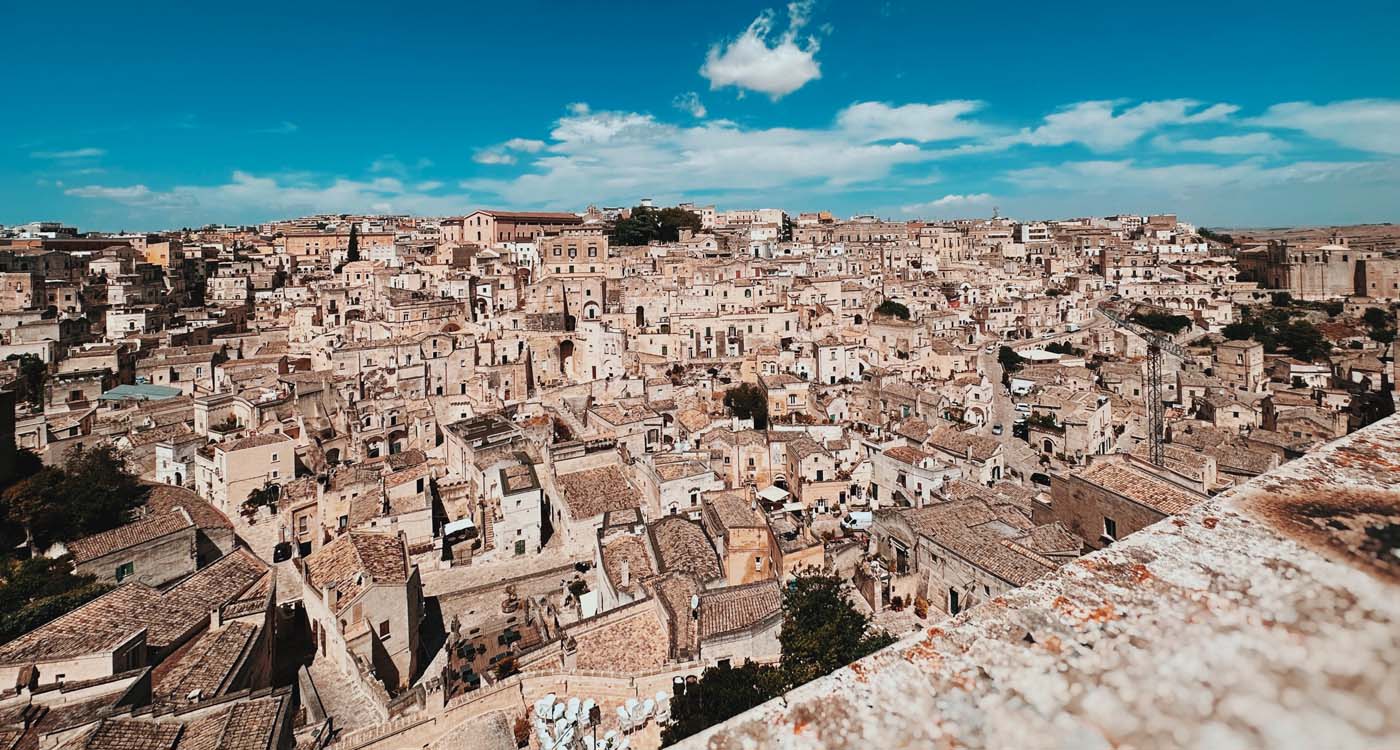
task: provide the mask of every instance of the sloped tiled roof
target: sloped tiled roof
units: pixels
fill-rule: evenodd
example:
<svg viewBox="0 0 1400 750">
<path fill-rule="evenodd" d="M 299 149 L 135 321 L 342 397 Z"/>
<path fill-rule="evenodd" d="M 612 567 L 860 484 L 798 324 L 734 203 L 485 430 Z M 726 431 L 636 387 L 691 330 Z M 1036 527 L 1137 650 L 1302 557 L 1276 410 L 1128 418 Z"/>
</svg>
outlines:
<svg viewBox="0 0 1400 750">
<path fill-rule="evenodd" d="M 699 626 L 699 636 L 701 640 L 746 628 L 781 612 L 782 594 L 778 582 L 772 579 L 745 585 L 728 587 L 704 592 L 700 597 Z"/>
<path fill-rule="evenodd" d="M 610 465 L 559 475 L 557 483 L 571 516 L 576 519 L 590 518 L 606 512 L 639 507 L 641 498 L 639 493 L 627 480 L 619 466 Z"/>
<path fill-rule="evenodd" d="M 68 542 L 67 548 L 77 563 L 83 563 L 193 527 L 194 523 L 186 511 L 177 507 L 103 532 Z"/>
<path fill-rule="evenodd" d="M 722 574 L 716 551 L 700 525 L 683 517 L 669 516 L 648 524 L 654 548 L 659 559 L 661 572 L 677 572 L 692 575 L 702 582 L 720 578 Z"/>
<path fill-rule="evenodd" d="M 239 549 L 187 577 L 163 593 L 138 582 L 127 583 L 5 644 L 0 644 L 0 664 L 30 663 L 95 654 L 111 649 L 142 629 L 147 630 L 146 643 L 153 649 L 163 649 L 178 641 L 201 622 L 206 621 L 210 611 L 236 600 L 270 574 L 267 566 L 246 550 Z"/>
<path fill-rule="evenodd" d="M 1167 515 L 1173 515 L 1189 509 L 1205 499 L 1203 495 L 1192 493 L 1169 481 L 1152 475 L 1143 470 L 1132 467 L 1124 462 L 1108 461 L 1096 461 L 1088 467 L 1078 472 L 1077 476 L 1083 480 L 1109 490 L 1142 505 Z"/>
<path fill-rule="evenodd" d="M 331 587 L 339 592 L 337 611 L 347 607 L 360 592 L 374 583 L 386 583 L 397 584 L 407 582 L 410 571 L 405 542 L 398 534 L 362 531 L 350 531 L 312 553 L 304 561 L 311 584 L 323 591 Z"/>
<path fill-rule="evenodd" d="M 188 697 L 195 691 L 199 691 L 199 700 L 207 700 L 224 692 L 248 648 L 258 633 L 259 627 L 251 622 L 235 621 L 219 629 L 205 633 L 162 663 L 153 676 L 153 701 L 165 704 L 182 705 L 194 702 Z"/>
</svg>

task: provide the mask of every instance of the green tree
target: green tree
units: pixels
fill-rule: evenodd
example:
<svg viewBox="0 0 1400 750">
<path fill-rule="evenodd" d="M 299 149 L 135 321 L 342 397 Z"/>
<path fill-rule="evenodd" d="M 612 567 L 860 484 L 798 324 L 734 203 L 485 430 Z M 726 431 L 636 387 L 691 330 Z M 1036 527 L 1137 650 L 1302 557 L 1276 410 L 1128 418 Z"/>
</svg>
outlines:
<svg viewBox="0 0 1400 750">
<path fill-rule="evenodd" d="M 749 662 L 739 667 L 713 667 L 705 670 L 700 679 L 672 702 L 673 725 L 663 730 L 662 745 L 672 744 L 745 711 L 812 679 L 829 673 L 894 642 L 894 638 L 882 632 L 870 630 L 868 617 L 859 613 L 849 601 L 849 588 L 838 576 L 804 572 L 790 582 L 783 595 L 783 624 L 779 638 L 783 653 L 779 665 L 760 665 Z"/>
<path fill-rule="evenodd" d="M 727 720 L 782 693 L 782 671 L 772 666 L 748 662 L 737 668 L 726 665 L 707 668 L 696 683 L 687 686 L 685 692 L 672 700 L 671 711 L 673 723 L 662 730 L 661 742 L 663 746 L 671 745 L 719 723 Z"/>
<path fill-rule="evenodd" d="M 1226 339 L 1231 340 L 1246 340 L 1257 337 L 1260 328 L 1258 324 L 1247 322 L 1237 322 L 1228 324 L 1224 327 L 1222 332 Z"/>
<path fill-rule="evenodd" d="M 1393 323 L 1394 319 L 1389 311 L 1373 307 L 1369 307 L 1363 314 L 1362 320 L 1368 328 L 1370 338 L 1379 343 L 1388 344 L 1394 341 L 1396 333 Z"/>
<path fill-rule="evenodd" d="M 1008 346 L 1002 345 L 998 351 L 998 361 L 1006 375 L 1012 374 L 1022 369 L 1026 361 L 1025 358 L 1021 357 L 1015 350 Z"/>
<path fill-rule="evenodd" d="M 1361 319 L 1368 327 L 1375 328 L 1384 327 L 1389 325 L 1392 319 L 1390 314 L 1381 308 L 1369 307 L 1364 312 Z"/>
<path fill-rule="evenodd" d="M 904 304 L 888 299 L 875 308 L 874 312 L 877 314 L 894 317 L 904 320 L 909 320 L 911 316 L 909 309 Z"/>
<path fill-rule="evenodd" d="M 701 229 L 701 219 L 697 213 L 677 207 L 658 208 L 639 206 L 632 209 L 628 218 L 618 220 L 613 226 L 610 240 L 615 245 L 646 245 L 653 241 L 674 242 L 678 240 L 682 228 L 697 232 Z"/>
<path fill-rule="evenodd" d="M 1175 334 L 1185 329 L 1191 325 L 1191 320 L 1185 316 L 1154 312 L 1136 313 L 1131 316 L 1132 320 L 1149 329 Z"/>
<path fill-rule="evenodd" d="M 358 231 L 358 225 L 352 223 L 348 240 L 346 258 L 346 263 L 359 261 L 360 257 Z"/>
<path fill-rule="evenodd" d="M 871 631 L 869 618 L 856 610 L 848 599 L 849 588 L 839 576 L 808 572 L 793 579 L 783 597 L 783 624 L 779 637 L 782 653 L 780 665 L 787 687 L 799 685 L 840 668 L 894 642 L 894 638 L 881 631 Z"/>
<path fill-rule="evenodd" d="M 724 404 L 730 411 L 732 415 L 740 419 L 753 419 L 755 429 L 765 429 L 767 419 L 767 396 L 765 390 L 755 384 L 741 383 L 725 393 Z"/>
<path fill-rule="evenodd" d="M 10 355 L 7 360 L 16 362 L 18 373 L 15 383 L 16 396 L 19 400 L 26 401 L 36 407 L 42 407 L 44 398 L 44 385 L 48 376 L 48 366 L 42 359 L 32 354 L 26 353 L 18 355 Z"/>
<path fill-rule="evenodd" d="M 1294 300 L 1289 292 L 1273 292 L 1271 295 L 1271 302 L 1276 307 L 1288 307 L 1294 304 Z"/>
<path fill-rule="evenodd" d="M 70 555 L 56 560 L 38 557 L 23 561 L 0 559 L 0 643 L 7 642 L 82 605 L 111 589 L 109 585 L 97 583 L 93 575 L 74 575 Z"/>
<path fill-rule="evenodd" d="M 1045 346 L 1045 350 L 1052 353 L 1056 353 L 1069 356 L 1082 356 L 1086 351 L 1075 347 L 1067 342 L 1053 342 Z"/>
<path fill-rule="evenodd" d="M 1278 327 L 1272 339 L 1273 347 L 1287 349 L 1294 358 L 1305 361 L 1310 361 L 1326 356 L 1331 350 L 1331 345 L 1314 325 L 1305 321 L 1291 321 Z"/>
<path fill-rule="evenodd" d="M 63 500 L 63 490 L 67 480 L 62 470 L 52 467 L 43 467 L 32 475 L 7 487 L 0 496 L 0 505 L 4 508 L 6 521 L 22 532 L 22 540 L 32 555 L 36 555 L 54 542 L 66 538 L 74 523 L 71 509 Z"/>
<path fill-rule="evenodd" d="M 1224 244 L 1234 246 L 1235 242 L 1232 236 L 1228 234 L 1215 232 L 1205 227 L 1200 227 L 1197 232 L 1202 238 Z"/>
<path fill-rule="evenodd" d="M 126 455 L 108 443 L 91 448 L 76 445 L 67 451 L 62 468 L 45 467 L 10 486 L 0 496 L 6 518 L 24 531 L 25 540 L 32 552 L 37 552 L 58 541 L 67 541 L 114 528 L 128 521 L 131 511 L 146 501 L 147 489 L 127 468 Z"/>
</svg>

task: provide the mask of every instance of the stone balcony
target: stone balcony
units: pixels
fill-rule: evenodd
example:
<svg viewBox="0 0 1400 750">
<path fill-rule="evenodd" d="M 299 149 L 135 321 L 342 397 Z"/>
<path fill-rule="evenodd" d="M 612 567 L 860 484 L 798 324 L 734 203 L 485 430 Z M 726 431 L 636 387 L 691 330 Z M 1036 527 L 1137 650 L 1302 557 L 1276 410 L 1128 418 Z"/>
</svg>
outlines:
<svg viewBox="0 0 1400 750">
<path fill-rule="evenodd" d="M 683 748 L 1020 748 L 1400 748 L 1400 574 L 1400 419 L 1398 415 L 1334 443 L 1061 569 L 1056 575 L 1008 593 L 681 743 Z"/>
</svg>

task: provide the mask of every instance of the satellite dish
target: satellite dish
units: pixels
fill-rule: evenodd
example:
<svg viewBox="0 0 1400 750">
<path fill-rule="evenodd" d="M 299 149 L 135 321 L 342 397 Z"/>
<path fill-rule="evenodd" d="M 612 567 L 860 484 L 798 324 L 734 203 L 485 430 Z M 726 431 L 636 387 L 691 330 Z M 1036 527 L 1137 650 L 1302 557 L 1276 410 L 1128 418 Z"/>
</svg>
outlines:
<svg viewBox="0 0 1400 750">
<path fill-rule="evenodd" d="M 698 595 L 692 595 L 691 600 L 691 609 L 693 610 L 698 609 L 699 601 Z"/>
<path fill-rule="evenodd" d="M 568 700 L 564 716 L 570 721 L 575 721 L 578 719 L 580 707 L 580 702 L 577 697 L 573 697 Z"/>
<path fill-rule="evenodd" d="M 653 699 L 649 698 L 642 704 L 642 717 L 650 716 L 655 709 L 656 703 Z"/>
</svg>

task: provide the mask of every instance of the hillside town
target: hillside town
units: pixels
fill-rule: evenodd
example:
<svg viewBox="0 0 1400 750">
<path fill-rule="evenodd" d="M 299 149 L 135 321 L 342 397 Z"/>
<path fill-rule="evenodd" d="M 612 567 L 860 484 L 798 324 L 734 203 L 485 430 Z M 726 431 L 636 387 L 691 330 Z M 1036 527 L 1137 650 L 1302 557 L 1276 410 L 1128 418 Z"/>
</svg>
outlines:
<svg viewBox="0 0 1400 750">
<path fill-rule="evenodd" d="M 565 212 L 478 210 L 453 216 L 313 215 L 247 226 L 114 233 L 44 222 L 0 227 L 0 418 L 5 613 L 0 614 L 0 748 L 555 748 L 546 730 L 564 711 L 599 729 L 648 749 L 679 738 L 683 696 L 717 673 L 791 661 L 792 593 L 831 578 L 869 631 L 897 639 L 1005 598 L 1087 556 L 1298 460 L 1393 413 L 1400 230 L 1345 226 L 1275 236 L 1199 226 L 1172 214 L 1026 220 L 998 217 L 935 222 L 703 205 L 658 206 L 643 198 L 636 205 Z M 67 496 L 88 503 L 53 521 Z"/>
</svg>

